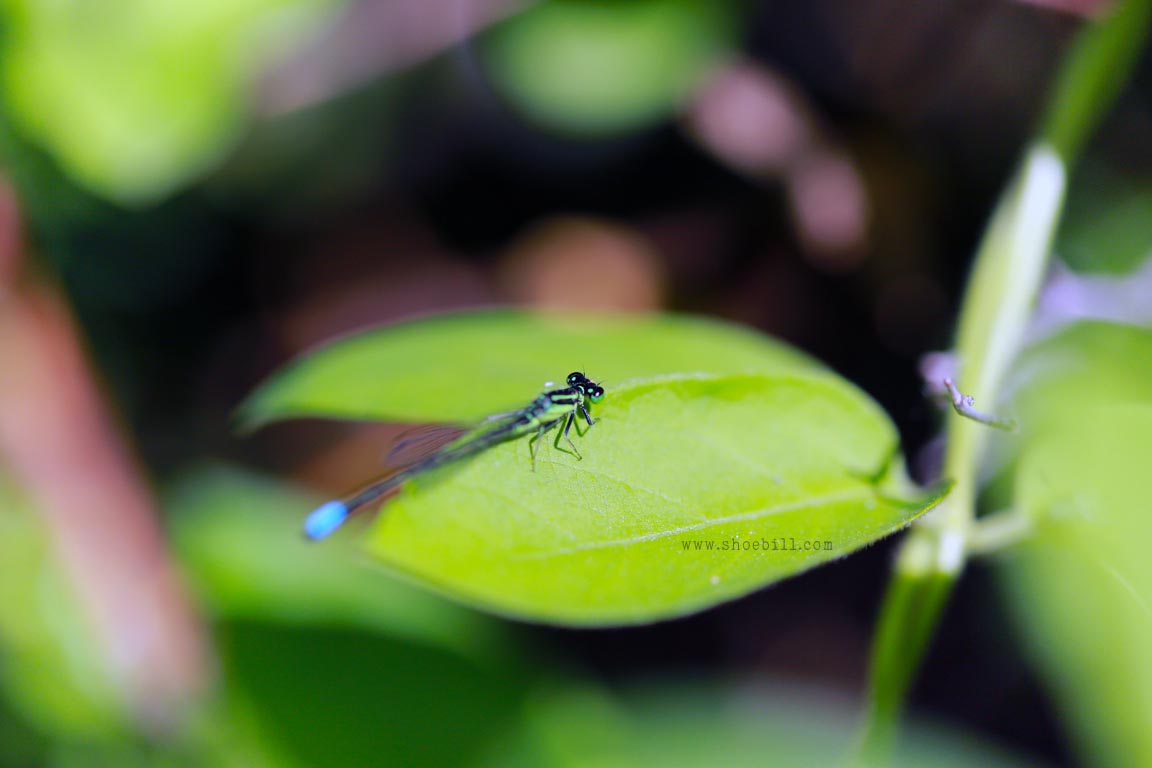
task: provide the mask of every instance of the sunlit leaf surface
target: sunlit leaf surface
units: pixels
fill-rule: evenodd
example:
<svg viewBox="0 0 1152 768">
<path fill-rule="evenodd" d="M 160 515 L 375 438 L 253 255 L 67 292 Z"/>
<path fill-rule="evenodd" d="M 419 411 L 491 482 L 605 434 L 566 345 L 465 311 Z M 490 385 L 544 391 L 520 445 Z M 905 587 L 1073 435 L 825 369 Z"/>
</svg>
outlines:
<svg viewBox="0 0 1152 768">
<path fill-rule="evenodd" d="M 562 381 L 572 370 L 581 370 L 610 389 L 628 379 L 671 373 L 768 373 L 795 370 L 818 371 L 820 366 L 802 353 L 762 335 L 724 323 L 673 316 L 646 317 L 576 314 L 534 314 L 509 310 L 437 316 L 352 335 L 306 355 L 266 382 L 246 403 L 240 417 L 249 427 L 285 417 L 315 416 L 407 421 L 469 421 L 523 406 L 539 393 L 546 381 Z"/>
<path fill-rule="evenodd" d="M 573 624 L 608 624 L 650 621 L 703 609 L 846 554 L 904 526 L 935 500 L 897 501 L 881 487 L 896 449 L 895 431 L 881 410 L 855 389 L 830 377 L 797 375 L 673 376 L 618 387 L 596 409 L 598 421 L 578 442 L 583 461 L 548 445 L 541 449 L 536 472 L 531 472 L 526 439 L 504 443 L 468 462 L 415 480 L 384 511 L 369 538 L 369 550 L 385 563 L 458 598 L 500 612 L 542 621 Z"/>
</svg>

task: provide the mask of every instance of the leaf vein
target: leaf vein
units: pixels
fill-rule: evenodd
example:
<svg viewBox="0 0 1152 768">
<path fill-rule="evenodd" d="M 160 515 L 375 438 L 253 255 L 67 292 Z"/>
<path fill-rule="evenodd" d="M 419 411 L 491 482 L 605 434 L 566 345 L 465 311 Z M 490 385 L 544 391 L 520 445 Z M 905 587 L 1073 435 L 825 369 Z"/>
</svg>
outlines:
<svg viewBox="0 0 1152 768">
<path fill-rule="evenodd" d="M 871 495 L 871 489 L 863 490 L 855 489 L 749 511 L 710 520 L 646 534 L 641 534 L 613 540 L 588 542 L 570 547 L 556 549 L 534 554 L 521 556 L 515 559 L 529 560 L 546 559 L 595 550 L 626 546 L 654 541 L 682 534 L 695 532 L 735 522 L 756 520 L 773 515 L 854 499 L 864 499 Z"/>
</svg>

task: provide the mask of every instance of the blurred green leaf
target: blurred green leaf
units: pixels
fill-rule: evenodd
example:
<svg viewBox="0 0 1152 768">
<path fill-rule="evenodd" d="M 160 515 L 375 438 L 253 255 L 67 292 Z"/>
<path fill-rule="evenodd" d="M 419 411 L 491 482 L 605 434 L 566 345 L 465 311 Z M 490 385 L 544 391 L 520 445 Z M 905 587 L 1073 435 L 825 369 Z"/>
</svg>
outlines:
<svg viewBox="0 0 1152 768">
<path fill-rule="evenodd" d="M 431 766 L 466 764 L 471 753 L 480 752 L 515 719 L 526 675 L 514 646 L 488 618 L 396 581 L 367 562 L 356 568 L 354 553 L 339 545 L 319 547 L 303 542 L 298 521 L 313 502 L 290 488 L 232 470 L 218 468 L 189 473 L 172 494 L 173 538 L 177 554 L 200 599 L 212 609 L 225 689 L 200 730 L 202 764 L 237 765 L 358 767 L 377 764 Z"/>
<path fill-rule="evenodd" d="M 1144 603 L 1152 573 L 1130 543 L 1145 541 L 1148 534 L 1140 474 L 1152 453 L 1146 432 L 1152 395 L 1152 332 L 1131 326 L 1101 322 L 1080 322 L 1025 350 L 1004 393 L 1019 415 L 1022 428 L 1014 481 L 1014 507 L 1034 517 L 1038 533 L 1004 568 L 1004 586 L 1013 597 L 1026 636 L 1083 745 L 1103 765 L 1139 765 L 1152 757 L 1152 743 L 1144 732 L 1151 710 L 1146 694 L 1152 671 L 1143 651 L 1132 651 L 1132 644 L 1152 641 L 1152 617 Z"/>
<path fill-rule="evenodd" d="M 484 665 L 426 645 L 348 628 L 230 621 L 217 631 L 233 709 L 242 713 L 282 765 L 361 768 L 368 765 L 427 766 L 467 765 L 516 722 L 524 683 L 522 672 L 515 666 Z"/>
<path fill-rule="evenodd" d="M 412 480 L 398 499 L 388 505 L 369 537 L 369 550 L 387 564 L 463 600 L 530 619 L 567 624 L 613 624 L 649 621 L 699 611 L 848 553 L 906 525 L 938 497 L 909 502 L 893 500 L 881 486 L 897 446 L 894 429 L 881 410 L 858 390 L 829 376 L 700 376 L 669 376 L 614 388 L 596 410 L 598 421 L 579 442 L 583 461 L 549 446 L 541 447 L 536 472 L 530 471 L 526 441 L 504 442 L 467 463 Z"/>
<path fill-rule="evenodd" d="M 856 713 L 832 696 L 815 690 L 769 680 L 741 692 L 710 686 L 650 686 L 613 697 L 587 687 L 540 692 L 529 700 L 526 728 L 482 765 L 503 768 L 632 768 L 640 765 L 667 768 L 759 767 L 792 768 L 849 765 L 846 756 L 855 738 Z M 991 768 L 1025 764 L 966 735 L 915 725 L 907 741 L 891 764 L 892 768 Z"/>
<path fill-rule="evenodd" d="M 149 203 L 211 167 L 237 138 L 244 116 L 243 97 L 256 65 L 277 45 L 316 24 L 318 11 L 336 0 L 208 0 L 190 3 L 173 3 L 154 0 L 46 3 L 35 0 L 8 0 L 0 5 L 4 51 L 1 75 L 11 115 L 20 128 L 48 151 L 81 185 L 121 203 Z"/>
<path fill-rule="evenodd" d="M 546 380 L 562 381 L 571 370 L 581 370 L 610 388 L 626 379 L 678 372 L 719 373 L 817 371 L 820 365 L 799 351 L 761 335 L 725 323 L 675 316 L 621 316 L 577 314 L 536 314 L 514 311 L 489 311 L 436 316 L 356 334 L 312 352 L 272 377 L 250 397 L 241 410 L 241 421 L 249 427 L 296 415 L 414 421 L 469 421 L 522 406 L 537 395 Z"/>
<path fill-rule="evenodd" d="M 40 734 L 35 733 L 22 716 L 10 706 L 4 695 L 4 691 L 0 687 L 0 765 L 4 768 L 23 768 L 30 766 L 44 764 L 44 755 L 47 750 L 47 746 Z M 4 678 L 2 661 L 0 661 L 0 681 Z"/>
<path fill-rule="evenodd" d="M 490 73 L 505 95 L 523 112 L 546 127 L 563 132 L 585 135 L 605 135 L 635 130 L 667 117 L 688 96 L 714 63 L 732 47 L 735 28 L 732 5 L 722 0 L 630 0 L 624 3 L 601 0 L 553 0 L 537 4 L 504 24 L 489 40 L 486 50 Z"/>
<path fill-rule="evenodd" d="M 1105 178 L 1078 185 L 1070 195 L 1068 215 L 1059 236 L 1056 249 L 1065 263 L 1076 272 L 1122 275 L 1134 271 L 1152 255 L 1152 229 L 1147 225 L 1152 218 L 1152 188 L 1130 184 Z"/>
<path fill-rule="evenodd" d="M 1066 417 L 1093 405 L 1152 401 L 1152 331 L 1127 325 L 1092 321 L 1074 324 L 1027 349 L 1017 361 L 1002 391 L 1003 401 L 1019 422 L 1024 437 L 1043 431 Z"/>
<path fill-rule="evenodd" d="M 1147 551 L 1152 534 L 1145 475 L 1152 452 L 1152 404 L 1078 410 L 1034 443 L 1023 457 L 1017 479 L 1017 505 L 1035 519 L 1036 536 L 1008 561 L 1003 576 L 1028 642 L 1092 764 L 1108 766 L 1152 765 L 1152 659 L 1147 651 L 1152 647 L 1152 564 Z"/>
<path fill-rule="evenodd" d="M 1091 22 L 1082 26 L 1060 68 L 1042 121 L 1039 140 L 1052 146 L 1070 166 L 1074 163 L 1088 137 L 1126 84 L 1139 62 L 1147 40 L 1149 24 L 1152 19 L 1152 0 L 1118 0 L 1100 11 Z"/>
<path fill-rule="evenodd" d="M 316 501 L 284 485 L 235 470 L 214 467 L 187 474 L 171 495 L 172 537 L 176 555 L 202 602 L 219 618 L 272 621 L 286 624 L 336 626 L 370 630 L 467 654 L 497 651 L 502 644 L 495 625 L 488 618 L 398 581 L 337 540 L 321 548 L 303 540 L 299 523 Z M 363 559 L 362 568 L 348 567 L 357 558 Z"/>
</svg>

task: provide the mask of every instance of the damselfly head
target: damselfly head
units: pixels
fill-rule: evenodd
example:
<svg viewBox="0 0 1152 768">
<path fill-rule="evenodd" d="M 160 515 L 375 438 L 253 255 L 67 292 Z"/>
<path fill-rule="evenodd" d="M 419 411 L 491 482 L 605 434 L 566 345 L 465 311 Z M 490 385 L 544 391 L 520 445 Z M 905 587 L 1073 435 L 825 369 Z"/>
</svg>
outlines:
<svg viewBox="0 0 1152 768">
<path fill-rule="evenodd" d="M 593 403 L 600 402 L 604 396 L 604 389 L 581 372 L 572 372 L 567 378 L 567 382 L 568 386 L 580 389 L 581 393 Z"/>
</svg>

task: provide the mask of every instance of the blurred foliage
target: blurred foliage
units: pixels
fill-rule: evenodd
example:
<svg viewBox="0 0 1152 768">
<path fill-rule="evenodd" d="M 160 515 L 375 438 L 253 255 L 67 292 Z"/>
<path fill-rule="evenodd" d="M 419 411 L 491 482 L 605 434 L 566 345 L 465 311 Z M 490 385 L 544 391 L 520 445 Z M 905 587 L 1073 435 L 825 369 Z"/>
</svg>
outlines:
<svg viewBox="0 0 1152 768">
<path fill-rule="evenodd" d="M 1021 434 L 996 438 L 997 454 L 1014 458 L 999 476 L 1015 487 L 1004 489 L 999 481 L 989 496 L 1029 517 L 1033 531 L 1019 550 L 1005 556 L 1000 574 L 1014 617 L 1045 680 L 1056 695 L 1089 764 L 1111 766 L 1146 764 L 1152 757 L 1147 724 L 1152 716 L 1147 692 L 1152 689 L 1152 668 L 1145 650 L 1152 644 L 1152 614 L 1146 597 L 1152 593 L 1152 575 L 1141 549 L 1150 536 L 1142 474 L 1152 452 L 1148 437 L 1152 399 L 1152 328 L 1100 321 L 1082 321 L 1067 326 L 1027 347 L 1019 356 L 1002 391 L 1002 407 L 1019 419 Z M 1091 203 L 1082 192 L 1079 212 L 1063 233 L 1064 253 L 1077 272 L 1125 275 L 1146 261 L 1152 242 L 1136 223 L 1150 200 L 1130 187 L 1105 185 L 1107 192 Z"/>
<path fill-rule="evenodd" d="M 1051 260 L 1051 249 L 1061 222 L 1070 174 L 1077 165 L 1085 143 L 1131 77 L 1137 76 L 1152 17 L 1152 0 L 1119 0 L 1079 29 L 1056 74 L 1040 125 L 1025 147 L 1020 166 L 1000 198 L 980 242 L 964 294 L 954 346 L 957 372 L 965 392 L 978 401 L 997 403 L 1026 338 Z M 980 490 L 988 470 L 989 429 L 957 412 L 948 416 L 942 471 L 956 485 L 934 523 L 914 530 L 903 544 L 875 633 L 869 718 L 863 753 L 880 762 L 890 752 L 895 730 L 913 678 L 927 652 L 927 644 L 940 621 L 941 609 L 961 574 L 977 513 Z M 1026 461 L 1030 446 L 1021 449 Z M 1025 429 L 1040 428 L 1036 421 Z"/>
<path fill-rule="evenodd" d="M 763 687 L 732 690 L 709 685 L 654 686 L 640 687 L 613 698 L 596 689 L 575 687 L 544 691 L 532 697 L 525 727 L 483 768 L 634 768 L 641 766 L 691 768 L 771 766 L 781 768 L 844 765 L 853 740 L 854 717 L 841 703 L 808 689 L 768 680 Z M 893 768 L 944 768 L 979 765 L 994 768 L 1023 765 L 1004 753 L 983 746 L 977 741 L 917 725 L 907 743 L 892 763 Z"/>
<path fill-rule="evenodd" d="M 305 547 L 295 525 L 310 501 L 270 482 L 217 468 L 187 477 L 173 499 L 176 554 L 211 616 L 220 656 L 220 689 L 192 719 L 189 731 L 168 739 L 167 751 L 150 750 L 134 733 L 110 684 L 92 690 L 96 681 L 110 682 L 81 616 L 21 515 L 1 515 L 0 572 L 0 646 L 6 696 L 36 727 L 68 747 L 52 765 L 73 765 L 73 750 L 94 750 L 95 765 L 363 765 L 385 754 L 408 766 L 464 764 L 510 723 L 526 685 L 525 667 L 506 640 L 498 641 L 492 622 L 367 569 L 337 568 L 348 556 L 338 547 Z"/>
<path fill-rule="evenodd" d="M 1072 324 L 1054 335 L 1027 348 L 1020 356 L 1003 390 L 1003 402 L 1018 419 L 1025 438 L 1044 431 L 1064 416 L 1098 405 L 1152 401 L 1152 329 L 1119 324 L 1092 321 Z"/>
<path fill-rule="evenodd" d="M 902 545 L 874 632 L 868 718 L 861 754 L 880 765 L 891 754 L 902 709 L 951 591 L 963 568 L 967 532 L 975 515 L 985 449 L 994 431 L 957 411 L 946 414 L 946 442 L 939 472 L 953 485 L 950 495 L 930 523 L 912 530 Z M 1067 183 L 1065 159 L 1043 143 L 1029 145 L 1015 174 L 1002 194 L 986 228 L 969 275 L 955 341 L 956 376 L 966 395 L 978 402 L 994 402 L 1026 335 L 1035 298 L 1041 289 Z"/>
<path fill-rule="evenodd" d="M 689 686 L 615 694 L 553 674 L 546 675 L 489 620 L 364 568 L 337 568 L 349 555 L 341 546 L 305 547 L 295 537 L 297 519 L 311 502 L 282 485 L 233 470 L 214 467 L 185 475 L 170 496 L 177 558 L 208 611 L 220 656 L 220 689 L 203 703 L 182 731 L 154 742 L 108 722 L 123 722 L 118 704 L 108 699 L 92 704 L 87 722 L 78 727 L 75 692 L 100 671 L 96 659 L 44 667 L 35 660 L 64 646 L 90 644 L 90 636 L 69 602 L 53 596 L 48 612 L 30 611 L 3 593 L 0 652 L 5 684 L 0 719 L 0 765 L 75 768 L 115 766 L 289 768 L 391 764 L 410 766 L 634 766 L 654 762 L 665 766 L 754 765 L 770 756 L 774 765 L 811 765 L 837 759 L 852 741 L 852 718 L 804 690 L 729 692 L 715 686 Z M 1016 763 L 964 740 L 918 729 L 905 766 L 1008 766 Z M 25 523 L 20 515 L 1 516 L 0 563 L 15 567 L 0 574 L 6 590 L 35 592 L 28 586 L 51 575 L 48 563 L 36 568 L 12 554 L 35 550 L 27 536 L 12 534 Z M 60 687 L 47 700 L 14 683 L 13 671 L 24 671 Z M 12 642 L 36 633 L 36 656 Z"/>
<path fill-rule="evenodd" d="M 546 128 L 577 136 L 607 136 L 645 128 L 671 115 L 700 82 L 707 70 L 734 47 L 736 7 L 728 0 L 553 0 L 538 4 L 504 24 L 484 43 L 484 59 L 495 84 L 517 109 Z"/>
<path fill-rule="evenodd" d="M 1128 81 L 1139 63 L 1152 21 L 1152 3 L 1147 0 L 1116 0 L 1081 28 L 1064 57 L 1054 83 L 1037 139 L 1054 149 L 1068 166 L 1074 166 L 1087 140 Z"/>
<path fill-rule="evenodd" d="M 463 765 L 501 731 L 509 727 L 523 686 L 509 666 L 483 666 L 433 648 L 382 635 L 325 626 L 290 626 L 230 621 L 218 634 L 226 676 L 264 738 L 299 765 L 362 766 L 384 759 L 407 766 Z"/>
<path fill-rule="evenodd" d="M 1122 275 L 1134 271 L 1152 255 L 1152 229 L 1147 225 L 1152 218 L 1152 184 L 1096 171 L 1089 174 L 1085 182 L 1074 187 L 1069 200 L 1069 209 L 1055 250 L 1069 267 L 1081 273 Z"/>
<path fill-rule="evenodd" d="M 39 757 L 46 749 L 42 739 L 38 736 L 9 704 L 0 690 L 0 765 L 4 768 L 24 768 L 25 766 L 36 765 Z M 3 672 L 2 656 L 0 656 L 0 680 Z"/>
<path fill-rule="evenodd" d="M 1020 416 L 1022 430 L 1015 447 L 1013 503 L 1018 513 L 1028 515 L 1035 532 L 1019 550 L 1006 557 L 1000 574 L 1018 624 L 1092 765 L 1140 765 L 1152 760 L 1152 745 L 1146 725 L 1152 715 L 1147 693 L 1152 687 L 1152 668 L 1145 650 L 1152 644 L 1152 615 L 1146 597 L 1152 593 L 1152 577 L 1143 548 L 1151 535 L 1142 473 L 1152 453 L 1149 428 L 1152 423 L 1152 329 L 1100 322 L 1083 322 L 1072 325 L 1024 351 L 1004 394 Z"/>
<path fill-rule="evenodd" d="M 308 501 L 268 482 L 217 469 L 188 478 L 172 506 L 177 525 L 176 551 L 218 622 L 217 633 L 228 710 L 241 710 L 262 741 L 296 765 L 363 766 L 386 756 L 404 766 L 462 764 L 509 723 L 525 684 L 523 668 L 507 639 L 499 640 L 490 621 L 368 569 L 347 569 L 348 552 L 339 547 L 308 547 L 295 526 Z"/>
<path fill-rule="evenodd" d="M 211 168 L 236 141 L 245 119 L 245 90 L 250 87 L 257 68 L 275 49 L 315 27 L 319 11 L 332 4 L 331 0 L 213 0 L 182 4 L 153 0 L 46 3 L 35 0 L 6 0 L 0 6 L 0 26 L 4 28 L 1 75 L 9 113 L 20 130 L 45 149 L 79 184 L 112 200 L 132 204 L 150 202 L 174 190 Z"/>
<path fill-rule="evenodd" d="M 1048 428 L 1024 456 L 1017 480 L 1017 503 L 1033 520 L 1037 532 L 1019 553 L 1007 559 L 1003 581 L 1028 642 L 1092 764 L 1110 767 L 1152 764 L 1152 662 L 1147 651 L 1152 645 L 1152 565 L 1146 549 L 1152 538 L 1152 518 L 1148 514 L 1147 484 L 1144 478 L 1152 448 L 1152 398 L 1141 405 L 1098 407 L 1075 405 L 1049 415 Z"/>
<path fill-rule="evenodd" d="M 272 621 L 289 625 L 317 625 L 370 630 L 474 657 L 497 652 L 507 641 L 500 639 L 492 622 L 373 569 L 348 568 L 348 561 L 359 555 L 337 540 L 324 547 L 314 546 L 302 537 L 293 510 L 303 512 L 311 505 L 301 494 L 272 481 L 220 467 L 200 470 L 186 476 L 170 495 L 173 546 L 202 605 L 216 618 L 252 621 Z"/>
</svg>

